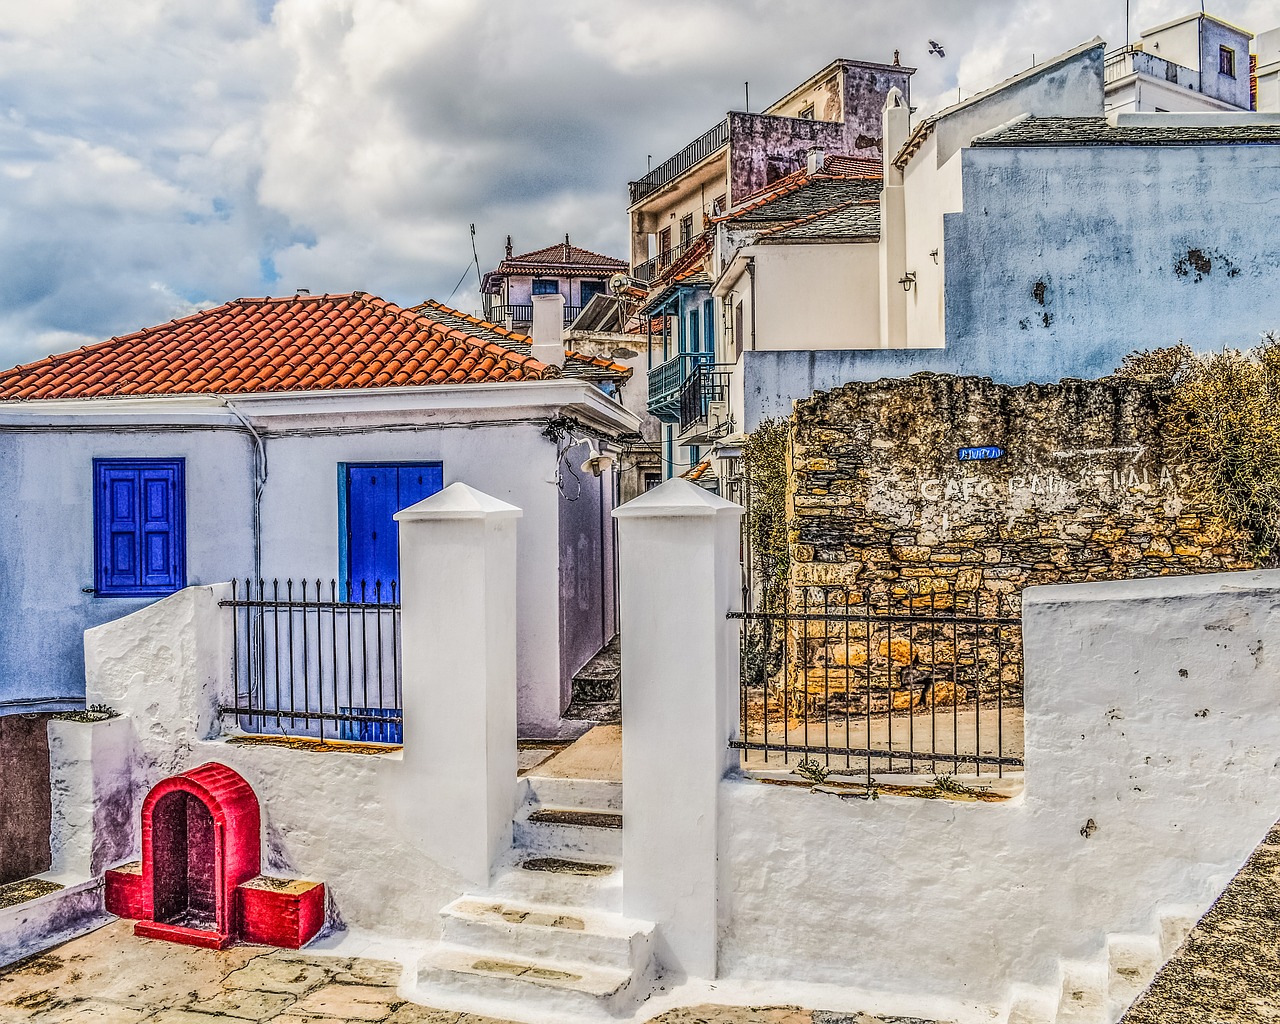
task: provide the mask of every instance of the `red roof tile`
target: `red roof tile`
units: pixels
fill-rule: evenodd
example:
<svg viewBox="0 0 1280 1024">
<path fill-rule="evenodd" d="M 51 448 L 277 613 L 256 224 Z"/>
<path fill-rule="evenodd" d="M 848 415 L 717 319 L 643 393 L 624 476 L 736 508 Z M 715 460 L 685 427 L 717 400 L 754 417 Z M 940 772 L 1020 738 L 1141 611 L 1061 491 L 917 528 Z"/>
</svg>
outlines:
<svg viewBox="0 0 1280 1024">
<path fill-rule="evenodd" d="M 429 313 L 413 313 L 379 298 L 359 292 L 353 294 L 240 299 L 179 320 L 0 372 L 0 399 L 33 399 L 135 395 L 218 394 L 528 380 L 552 375 L 551 368 L 525 354 L 432 320 Z"/>
<path fill-rule="evenodd" d="M 570 244 L 567 241 L 526 253 L 507 257 L 497 267 L 497 273 L 511 272 L 513 265 L 532 264 L 544 266 L 568 266 L 597 268 L 602 271 L 626 271 L 630 266 L 623 260 L 593 252 Z"/>
</svg>

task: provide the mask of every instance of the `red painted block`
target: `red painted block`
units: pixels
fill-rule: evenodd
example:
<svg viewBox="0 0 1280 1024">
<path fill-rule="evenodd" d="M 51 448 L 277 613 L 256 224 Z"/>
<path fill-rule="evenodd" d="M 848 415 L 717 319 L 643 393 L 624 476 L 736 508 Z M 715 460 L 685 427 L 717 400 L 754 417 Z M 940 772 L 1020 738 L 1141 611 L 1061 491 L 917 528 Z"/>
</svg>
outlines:
<svg viewBox="0 0 1280 1024">
<path fill-rule="evenodd" d="M 316 936 L 323 926 L 325 915 L 325 888 L 323 883 L 259 876 L 240 885 L 237 891 L 240 905 L 240 920 L 239 937 L 246 942 L 295 949 L 300 948 Z"/>
<path fill-rule="evenodd" d="M 105 906 L 108 912 L 122 918 L 138 920 L 144 916 L 143 905 L 143 882 L 141 862 L 133 862 L 105 872 Z"/>
</svg>

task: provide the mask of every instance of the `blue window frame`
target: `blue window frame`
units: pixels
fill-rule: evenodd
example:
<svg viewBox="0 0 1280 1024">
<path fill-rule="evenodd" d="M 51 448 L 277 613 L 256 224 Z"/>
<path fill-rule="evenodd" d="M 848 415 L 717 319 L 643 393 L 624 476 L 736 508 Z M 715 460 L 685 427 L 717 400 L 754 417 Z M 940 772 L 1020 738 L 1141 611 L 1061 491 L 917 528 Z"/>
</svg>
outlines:
<svg viewBox="0 0 1280 1024">
<path fill-rule="evenodd" d="M 532 282 L 531 294 L 536 295 L 554 295 L 560 293 L 560 284 L 558 279 L 535 279 Z"/>
<path fill-rule="evenodd" d="M 380 581 L 382 602 L 391 601 L 391 583 L 398 583 L 398 525 L 393 518 L 395 513 L 442 489 L 442 463 L 389 463 L 339 463 L 340 573 L 344 581 L 350 581 L 354 600 L 361 600 L 361 583 L 365 600 L 371 603 L 378 601 Z"/>
<path fill-rule="evenodd" d="M 185 460 L 180 459 L 94 459 L 94 587 L 96 595 L 130 597 L 163 596 L 186 586 L 185 543 Z"/>
</svg>

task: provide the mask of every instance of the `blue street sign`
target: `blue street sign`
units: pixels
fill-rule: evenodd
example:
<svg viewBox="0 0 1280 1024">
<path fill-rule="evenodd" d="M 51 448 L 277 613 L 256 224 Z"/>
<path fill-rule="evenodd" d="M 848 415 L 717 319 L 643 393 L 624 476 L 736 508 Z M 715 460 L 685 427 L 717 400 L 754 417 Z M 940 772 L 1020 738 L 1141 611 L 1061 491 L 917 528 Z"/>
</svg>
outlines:
<svg viewBox="0 0 1280 1024">
<path fill-rule="evenodd" d="M 1005 450 L 995 446 L 986 446 L 984 447 L 969 447 L 957 449 L 957 458 L 962 461 L 983 460 L 990 460 L 999 458 L 1005 454 Z"/>
</svg>

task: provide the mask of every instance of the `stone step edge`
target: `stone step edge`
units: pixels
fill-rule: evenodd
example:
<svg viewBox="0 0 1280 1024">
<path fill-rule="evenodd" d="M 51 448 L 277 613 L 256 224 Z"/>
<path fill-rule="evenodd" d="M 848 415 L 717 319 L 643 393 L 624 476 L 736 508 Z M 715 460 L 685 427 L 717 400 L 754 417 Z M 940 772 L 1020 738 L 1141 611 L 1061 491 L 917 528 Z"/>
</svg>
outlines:
<svg viewBox="0 0 1280 1024">
<path fill-rule="evenodd" d="M 579 808 L 571 808 L 543 805 L 529 811 L 522 819 L 531 824 L 571 827 L 620 830 L 624 827 L 622 814 L 614 811 Z"/>
<path fill-rule="evenodd" d="M 524 872 L 545 878 L 568 877 L 579 879 L 608 879 L 619 871 L 618 865 L 567 857 L 547 856 L 525 857 L 508 870 Z M 550 865 L 563 865 L 562 869 Z"/>
<path fill-rule="evenodd" d="M 628 918 L 619 913 L 592 908 L 502 897 L 491 897 L 478 894 L 465 894 L 443 908 L 439 912 L 442 917 L 453 917 L 465 921 L 545 931 L 550 934 L 577 934 L 627 940 L 651 934 L 656 926 L 651 922 Z M 582 924 L 581 928 L 531 921 L 512 921 L 505 918 L 497 907 L 524 914 L 577 920 Z"/>
<path fill-rule="evenodd" d="M 512 954 L 486 955 L 474 949 L 442 943 L 436 949 L 426 954 L 419 962 L 417 970 L 420 985 L 424 969 L 453 973 L 511 983 L 523 983 L 554 990 L 576 992 L 602 999 L 611 998 L 626 989 L 633 982 L 634 972 L 625 969 L 554 959 L 536 960 Z M 492 970 L 477 965 L 494 965 Z M 523 969 L 517 972 L 502 967 Z"/>
</svg>

